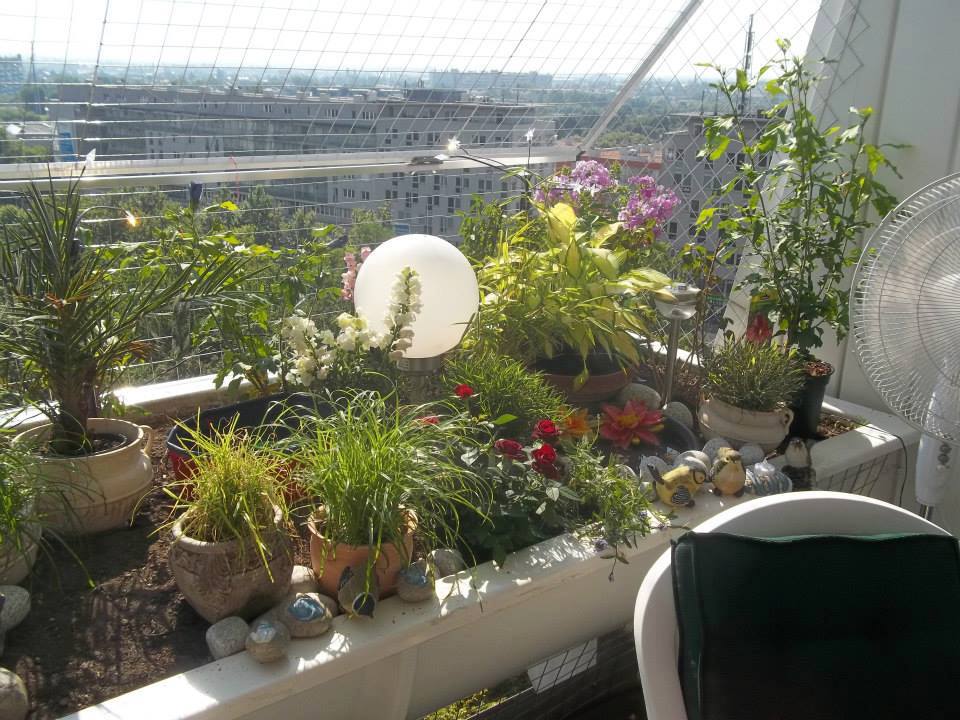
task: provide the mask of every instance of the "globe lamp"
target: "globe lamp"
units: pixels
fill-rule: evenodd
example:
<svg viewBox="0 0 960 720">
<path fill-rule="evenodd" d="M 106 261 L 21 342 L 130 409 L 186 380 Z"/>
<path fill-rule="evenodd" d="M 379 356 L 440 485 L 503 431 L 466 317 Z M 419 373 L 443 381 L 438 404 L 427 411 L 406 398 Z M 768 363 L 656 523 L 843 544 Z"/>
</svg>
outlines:
<svg viewBox="0 0 960 720">
<path fill-rule="evenodd" d="M 475 274 L 468 260 L 455 246 L 439 237 L 420 234 L 397 236 L 378 246 L 360 266 L 354 289 L 354 300 L 357 313 L 366 318 L 372 330 L 378 333 L 386 332 L 391 294 L 399 273 L 405 267 L 409 267 L 418 274 L 421 285 L 421 309 L 412 325 L 414 333 L 411 344 L 398 364 L 402 369 L 412 372 L 429 372 L 440 367 L 443 355 L 458 345 L 471 319 L 478 309 L 478 286 Z"/>
</svg>

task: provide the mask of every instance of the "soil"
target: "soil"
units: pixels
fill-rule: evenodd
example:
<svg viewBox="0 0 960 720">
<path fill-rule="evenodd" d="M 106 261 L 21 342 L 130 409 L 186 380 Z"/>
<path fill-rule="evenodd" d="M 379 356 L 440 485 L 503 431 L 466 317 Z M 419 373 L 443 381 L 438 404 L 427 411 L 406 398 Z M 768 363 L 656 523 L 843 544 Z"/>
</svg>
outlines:
<svg viewBox="0 0 960 720">
<path fill-rule="evenodd" d="M 82 454 L 85 456 L 112 451 L 123 447 L 135 441 L 119 434 L 109 433 L 99 433 L 88 435 L 92 449 L 87 453 Z M 56 454 L 50 451 L 48 446 L 42 446 L 39 450 L 40 453 L 49 457 L 75 457 Z"/>
<path fill-rule="evenodd" d="M 31 699 L 30 719 L 55 718 L 212 661 L 205 642 L 205 632 L 209 625 L 189 606 L 178 591 L 167 564 L 168 532 L 153 532 L 168 519 L 169 502 L 161 492 L 151 493 L 144 501 L 132 527 L 91 536 L 68 539 L 70 548 L 85 566 L 81 568 L 64 547 L 54 542 L 46 554 L 42 553 L 26 586 L 32 593 L 32 609 L 25 621 L 8 634 L 1 664 L 14 670 L 25 682 Z M 163 416 L 146 423 L 158 430 L 150 452 L 154 465 L 154 482 L 157 488 L 173 479 L 165 457 L 165 438 L 172 421 Z M 303 547 L 297 549 L 298 562 L 305 556 Z"/>
<path fill-rule="evenodd" d="M 804 367 L 806 374 L 811 377 L 819 377 L 828 376 L 832 374 L 834 370 L 833 366 L 826 362 L 817 360 L 807 361 Z"/>
<path fill-rule="evenodd" d="M 818 439 L 826 439 L 840 435 L 844 433 L 849 432 L 865 424 L 858 421 L 844 416 L 826 412 L 822 412 L 818 428 Z"/>
</svg>

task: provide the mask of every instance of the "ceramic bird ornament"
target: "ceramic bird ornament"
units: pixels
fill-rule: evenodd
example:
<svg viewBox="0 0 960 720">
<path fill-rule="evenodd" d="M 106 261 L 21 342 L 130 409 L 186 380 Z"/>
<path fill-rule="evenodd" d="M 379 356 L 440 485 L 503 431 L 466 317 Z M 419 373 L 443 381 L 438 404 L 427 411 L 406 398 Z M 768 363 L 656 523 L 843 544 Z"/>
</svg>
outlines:
<svg viewBox="0 0 960 720">
<path fill-rule="evenodd" d="M 661 501 L 665 504 L 672 507 L 691 507 L 695 505 L 694 497 L 706 481 L 706 473 L 700 469 L 682 465 L 662 474 L 657 467 L 650 465 L 649 469 L 654 479 L 654 486 Z"/>
<path fill-rule="evenodd" d="M 740 497 L 744 494 L 746 481 L 746 473 L 742 461 L 741 455 L 738 451 L 725 447 L 717 450 L 717 457 L 713 464 L 712 473 L 713 492 L 717 495 L 724 495 Z"/>
<path fill-rule="evenodd" d="M 816 475 L 812 463 L 809 444 L 802 439 L 795 437 L 790 439 L 785 450 L 785 464 L 782 471 L 792 480 L 794 490 L 807 490 L 816 487 Z"/>
<path fill-rule="evenodd" d="M 376 575 L 371 572 L 369 583 L 367 581 L 367 574 L 366 569 L 363 565 L 347 566 L 341 574 L 338 586 L 338 600 L 344 612 L 351 617 L 365 617 L 372 618 L 376 607 L 379 590 Z"/>
</svg>

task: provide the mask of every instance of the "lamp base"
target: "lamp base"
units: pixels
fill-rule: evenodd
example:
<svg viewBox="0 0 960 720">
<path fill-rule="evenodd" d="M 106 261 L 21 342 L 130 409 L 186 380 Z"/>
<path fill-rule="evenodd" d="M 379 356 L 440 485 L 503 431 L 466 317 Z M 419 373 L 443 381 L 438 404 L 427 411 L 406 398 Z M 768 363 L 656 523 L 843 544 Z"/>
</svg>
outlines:
<svg viewBox="0 0 960 720">
<path fill-rule="evenodd" d="M 428 375 L 434 373 L 443 366 L 445 355 L 439 355 L 437 356 L 422 358 L 402 358 L 396 361 L 396 365 L 401 372 L 411 375 Z"/>
</svg>

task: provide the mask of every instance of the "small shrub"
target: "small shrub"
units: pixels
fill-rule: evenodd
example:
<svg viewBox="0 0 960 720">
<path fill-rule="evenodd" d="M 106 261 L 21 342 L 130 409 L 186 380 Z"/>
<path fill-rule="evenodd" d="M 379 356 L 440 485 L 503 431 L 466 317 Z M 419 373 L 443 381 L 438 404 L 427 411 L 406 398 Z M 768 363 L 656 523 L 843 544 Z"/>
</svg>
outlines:
<svg viewBox="0 0 960 720">
<path fill-rule="evenodd" d="M 792 399 L 801 388 L 803 381 L 803 369 L 794 352 L 786 350 L 779 345 L 771 342 L 758 343 L 743 339 L 737 341 L 728 335 L 723 345 L 708 357 L 705 364 L 705 392 L 713 397 L 745 410 L 766 412 L 774 410 Z"/>
</svg>

